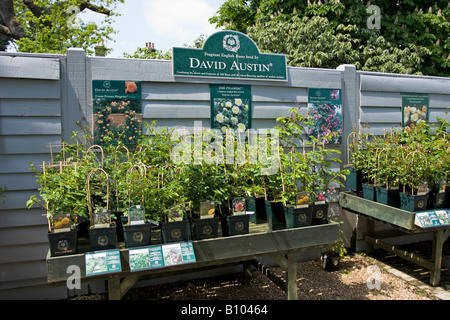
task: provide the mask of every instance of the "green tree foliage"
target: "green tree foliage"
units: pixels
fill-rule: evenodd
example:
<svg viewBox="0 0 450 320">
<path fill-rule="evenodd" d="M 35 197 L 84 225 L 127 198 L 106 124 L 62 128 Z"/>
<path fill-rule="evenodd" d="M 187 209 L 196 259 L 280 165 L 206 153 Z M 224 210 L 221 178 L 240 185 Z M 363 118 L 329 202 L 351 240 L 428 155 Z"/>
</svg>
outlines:
<svg viewBox="0 0 450 320">
<path fill-rule="evenodd" d="M 210 22 L 219 27 L 241 31 L 250 35 L 262 50 L 287 54 L 291 65 L 322 67 L 335 67 L 344 59 L 346 63 L 353 63 L 363 70 L 448 76 L 450 72 L 450 7 L 447 1 L 424 0 L 405 0 L 401 1 L 379 0 L 372 1 L 330 0 L 307 1 L 291 0 L 229 0 L 224 3 Z M 368 12 L 369 4 L 380 7 L 381 29 L 369 29 L 367 21 L 375 12 Z M 297 44 L 311 54 L 310 58 L 301 50 L 296 48 Z M 279 45 L 270 44 L 269 38 Z M 300 36 L 306 39 L 296 39 Z M 330 65 L 333 60 L 337 62 Z"/>
<path fill-rule="evenodd" d="M 95 45 L 101 45 L 107 40 L 112 40 L 110 35 L 116 32 L 111 26 L 114 17 L 118 15 L 115 11 L 117 4 L 124 3 L 124 0 L 4 0 L 0 1 L 0 50 L 5 51 L 8 44 L 14 44 L 19 52 L 65 53 L 68 47 L 81 47 L 89 54 L 93 54 Z M 104 21 L 99 25 L 92 22 L 83 22 L 80 16 L 85 9 L 104 15 Z"/>
</svg>

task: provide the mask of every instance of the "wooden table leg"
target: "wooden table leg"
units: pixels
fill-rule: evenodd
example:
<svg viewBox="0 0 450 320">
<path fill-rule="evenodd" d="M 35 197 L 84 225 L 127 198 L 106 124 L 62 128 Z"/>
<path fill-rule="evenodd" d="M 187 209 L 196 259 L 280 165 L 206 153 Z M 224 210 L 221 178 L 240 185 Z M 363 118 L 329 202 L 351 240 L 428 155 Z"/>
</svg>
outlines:
<svg viewBox="0 0 450 320">
<path fill-rule="evenodd" d="M 113 276 L 108 279 L 108 299 L 111 300 L 120 300 L 121 298 L 120 282 L 120 278 L 118 277 Z"/>
<path fill-rule="evenodd" d="M 298 295 L 297 290 L 298 292 L 297 279 L 297 269 L 296 256 L 295 252 L 292 252 L 287 254 L 287 299 L 290 300 L 298 300 Z"/>
<path fill-rule="evenodd" d="M 368 237 L 374 237 L 375 223 L 373 220 L 369 219 L 367 219 L 366 235 L 370 236 Z M 368 253 L 372 253 L 374 249 L 374 245 L 373 244 L 366 241 L 366 252 Z"/>
<path fill-rule="evenodd" d="M 433 286 L 438 286 L 440 281 L 440 277 L 442 260 L 442 250 L 444 242 L 444 231 L 445 230 L 441 229 L 434 232 L 433 235 L 432 262 L 433 260 L 434 265 L 433 269 L 431 271 L 430 280 L 430 284 Z"/>
<path fill-rule="evenodd" d="M 138 280 L 141 277 L 138 275 L 129 275 L 122 280 L 121 279 L 121 278 L 117 276 L 111 276 L 108 280 L 108 296 L 109 300 L 121 300 L 124 295 L 129 291 Z"/>
</svg>

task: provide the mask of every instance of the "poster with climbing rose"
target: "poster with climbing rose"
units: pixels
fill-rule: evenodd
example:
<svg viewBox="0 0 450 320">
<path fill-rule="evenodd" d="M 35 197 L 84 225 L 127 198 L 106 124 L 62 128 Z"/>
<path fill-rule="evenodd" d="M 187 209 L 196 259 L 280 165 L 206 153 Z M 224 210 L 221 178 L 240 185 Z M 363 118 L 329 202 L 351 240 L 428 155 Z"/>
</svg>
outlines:
<svg viewBox="0 0 450 320">
<path fill-rule="evenodd" d="M 316 138 L 321 142 L 335 144 L 341 144 L 342 140 L 343 121 L 342 112 L 342 104 L 341 89 L 330 89 L 308 88 L 308 119 L 311 123 L 307 129 L 308 137 L 312 136 Z M 331 140 L 325 139 L 323 137 L 330 137 Z"/>
<path fill-rule="evenodd" d="M 142 131 L 142 113 L 141 90 L 141 82 L 137 81 L 128 81 L 92 80 L 93 104 L 93 132 L 94 142 L 100 146 L 105 145 L 109 138 L 108 144 L 116 145 L 120 139 L 128 148 L 132 148 L 136 146 L 141 135 Z"/>
<path fill-rule="evenodd" d="M 244 85 L 216 85 L 210 84 L 210 91 L 211 113 L 211 128 L 220 130 L 221 132 L 225 133 L 228 128 L 239 132 L 244 132 L 251 127 L 251 87 Z"/>
</svg>

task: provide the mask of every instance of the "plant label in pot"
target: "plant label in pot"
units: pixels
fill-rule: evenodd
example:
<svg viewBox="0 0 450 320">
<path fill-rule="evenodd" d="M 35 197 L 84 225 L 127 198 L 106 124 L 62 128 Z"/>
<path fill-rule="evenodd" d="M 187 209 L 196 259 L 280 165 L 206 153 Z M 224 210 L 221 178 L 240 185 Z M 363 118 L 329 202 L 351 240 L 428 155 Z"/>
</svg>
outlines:
<svg viewBox="0 0 450 320">
<path fill-rule="evenodd" d="M 240 197 L 238 198 L 233 199 L 232 205 L 233 211 L 233 215 L 242 215 L 246 214 L 246 202 L 245 198 Z"/>
<path fill-rule="evenodd" d="M 53 215 L 51 219 L 52 222 L 53 232 L 57 233 L 62 232 L 66 232 L 71 231 L 71 226 L 70 228 L 71 222 L 71 217 L 70 213 L 60 212 L 61 213 L 53 214 Z"/>
<path fill-rule="evenodd" d="M 94 228 L 104 228 L 109 227 L 111 226 L 111 222 L 110 211 L 106 209 L 98 209 L 94 214 L 94 218 L 93 220 L 94 224 Z"/>
<path fill-rule="evenodd" d="M 425 195 L 427 194 L 429 190 L 428 189 L 428 183 L 426 182 L 422 182 L 424 183 L 419 183 L 418 186 L 417 195 Z"/>
<path fill-rule="evenodd" d="M 448 181 L 445 179 L 441 179 L 439 183 L 439 193 L 444 193 L 446 192 L 446 188 L 448 184 Z"/>
<path fill-rule="evenodd" d="M 172 205 L 168 210 L 168 215 L 169 221 L 182 221 L 184 216 L 185 208 L 180 205 Z"/>
<path fill-rule="evenodd" d="M 209 201 L 209 200 L 200 203 L 200 218 L 210 218 L 214 217 L 215 213 L 215 207 L 216 205 L 214 201 Z"/>
<path fill-rule="evenodd" d="M 297 196 L 296 202 L 296 206 L 300 208 L 304 207 L 308 207 L 309 205 L 310 200 L 310 196 L 309 192 L 300 192 Z"/>
<path fill-rule="evenodd" d="M 144 207 L 140 205 L 136 205 L 129 208 L 128 213 L 128 224 L 131 225 L 135 225 L 144 224 L 145 222 L 145 209 Z"/>
</svg>

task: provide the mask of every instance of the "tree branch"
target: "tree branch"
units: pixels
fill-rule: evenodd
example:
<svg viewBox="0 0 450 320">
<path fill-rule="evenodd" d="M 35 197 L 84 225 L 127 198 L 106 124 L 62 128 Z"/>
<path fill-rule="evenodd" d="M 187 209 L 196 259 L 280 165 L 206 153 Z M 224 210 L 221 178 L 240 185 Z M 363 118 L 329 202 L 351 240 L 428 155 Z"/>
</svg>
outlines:
<svg viewBox="0 0 450 320">
<path fill-rule="evenodd" d="M 80 11 L 84 11 L 82 10 L 88 9 L 95 12 L 109 16 L 112 15 L 113 12 L 107 8 L 103 7 L 104 6 L 99 6 L 91 3 L 90 0 L 82 0 L 82 2 L 80 5 Z"/>
<path fill-rule="evenodd" d="M 14 12 L 14 7 L 13 0 L 2 0 L 0 3 L 0 14 L 2 18 L 4 23 L 1 27 L 1 33 L 10 36 L 15 39 L 19 39 L 23 37 L 23 31 L 18 20 L 16 18 Z"/>
<path fill-rule="evenodd" d="M 36 5 L 33 0 L 23 0 L 22 2 L 24 3 L 33 14 L 34 16 L 38 18 L 42 16 L 43 13 L 42 8 Z"/>
<path fill-rule="evenodd" d="M 5 36 L 13 37 L 13 35 L 8 27 L 3 25 L 0 25 L 0 34 L 7 35 Z"/>
</svg>

